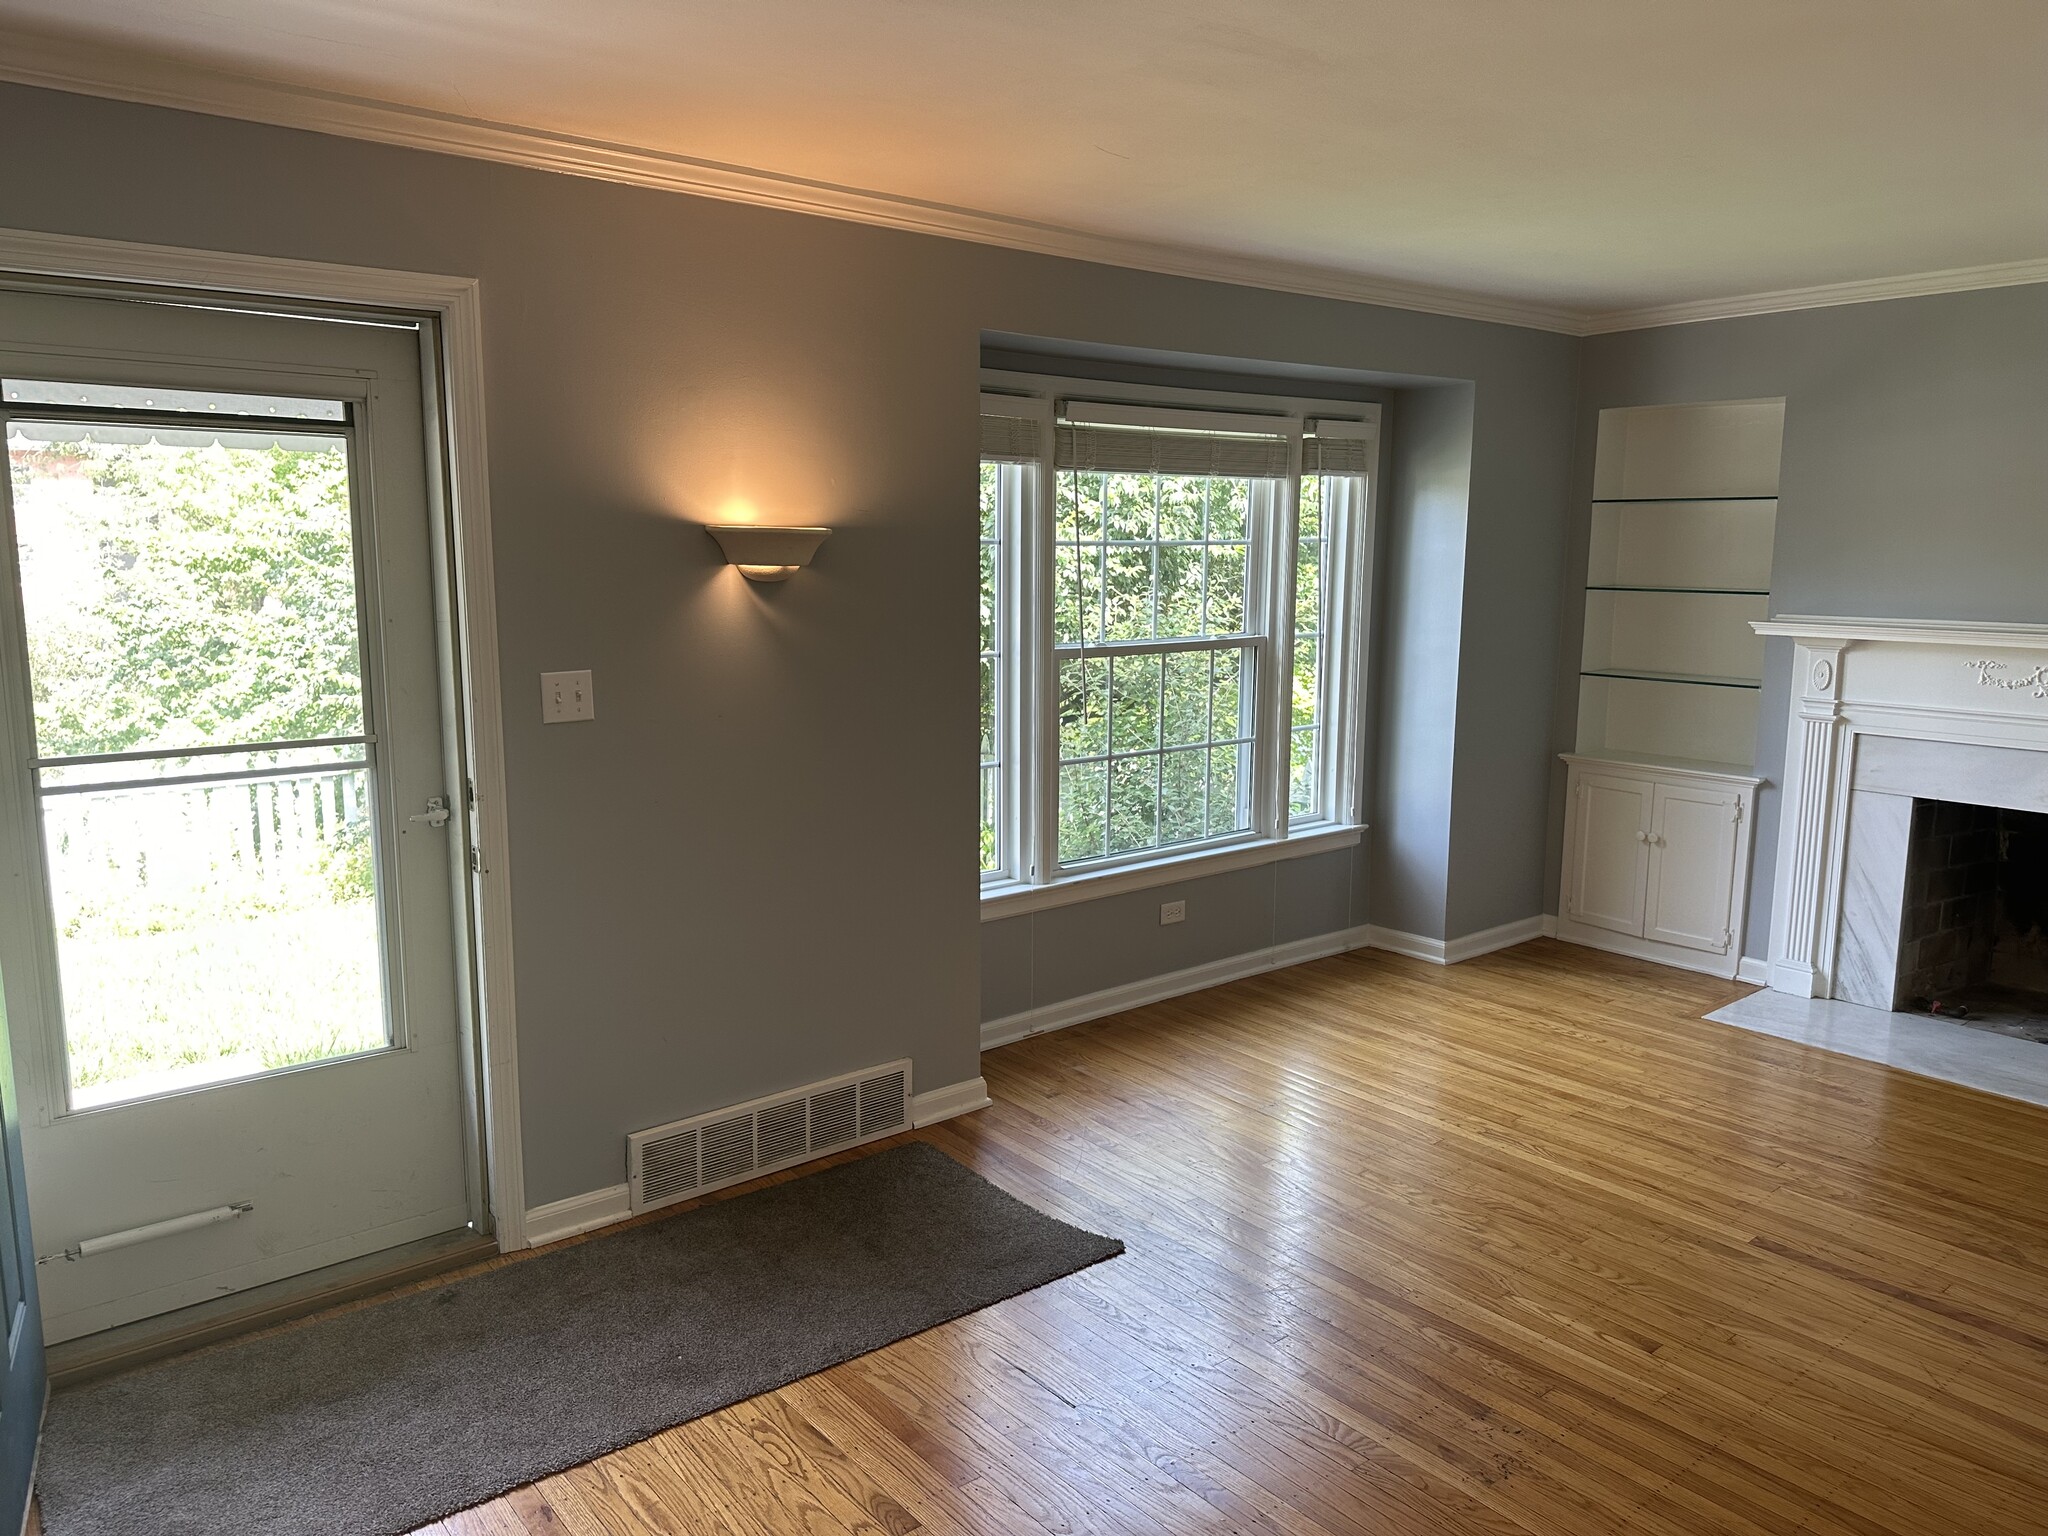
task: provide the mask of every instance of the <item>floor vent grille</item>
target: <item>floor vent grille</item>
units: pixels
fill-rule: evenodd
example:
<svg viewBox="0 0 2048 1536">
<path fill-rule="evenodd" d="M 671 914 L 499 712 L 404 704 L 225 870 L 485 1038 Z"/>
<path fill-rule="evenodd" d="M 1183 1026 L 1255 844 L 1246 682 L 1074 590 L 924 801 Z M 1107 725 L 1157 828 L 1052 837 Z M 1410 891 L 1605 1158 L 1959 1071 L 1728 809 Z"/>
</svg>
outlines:
<svg viewBox="0 0 2048 1536">
<path fill-rule="evenodd" d="M 864 1078 L 859 1084 L 859 1134 L 864 1138 L 881 1135 L 904 1128 L 907 1115 L 907 1070 Z"/>
<path fill-rule="evenodd" d="M 910 1123 L 911 1065 L 907 1059 L 632 1134 L 627 1138 L 630 1208 L 636 1212 L 676 1202 L 907 1129 Z"/>
</svg>

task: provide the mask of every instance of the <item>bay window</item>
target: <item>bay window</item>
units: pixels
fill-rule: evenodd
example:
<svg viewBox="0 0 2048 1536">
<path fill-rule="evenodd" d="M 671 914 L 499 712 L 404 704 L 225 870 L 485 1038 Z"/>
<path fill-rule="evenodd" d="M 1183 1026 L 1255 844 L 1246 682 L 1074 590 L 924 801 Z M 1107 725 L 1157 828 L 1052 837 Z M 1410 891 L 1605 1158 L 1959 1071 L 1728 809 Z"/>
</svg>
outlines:
<svg viewBox="0 0 2048 1536">
<path fill-rule="evenodd" d="M 1265 401 L 1163 405 L 1092 386 L 1087 394 L 1023 389 L 983 394 L 981 489 L 981 848 L 985 909 L 1018 910 L 1114 888 L 1356 840 L 1371 475 L 1377 458 L 1377 407 Z"/>
</svg>

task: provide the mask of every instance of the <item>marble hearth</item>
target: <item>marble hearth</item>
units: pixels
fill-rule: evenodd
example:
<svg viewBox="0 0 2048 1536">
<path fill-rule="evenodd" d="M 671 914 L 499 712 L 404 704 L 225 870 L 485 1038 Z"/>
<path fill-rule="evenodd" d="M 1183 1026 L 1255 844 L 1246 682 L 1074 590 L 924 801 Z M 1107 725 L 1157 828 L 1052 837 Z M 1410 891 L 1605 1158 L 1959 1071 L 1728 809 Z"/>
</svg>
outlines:
<svg viewBox="0 0 2048 1536">
<path fill-rule="evenodd" d="M 1764 989 L 1706 1015 L 1708 1020 L 2048 1108 L 2048 1049 L 2033 1042 L 1975 1030 L 1922 1015 L 1877 1010 L 1834 999 L 1804 998 Z"/>
</svg>

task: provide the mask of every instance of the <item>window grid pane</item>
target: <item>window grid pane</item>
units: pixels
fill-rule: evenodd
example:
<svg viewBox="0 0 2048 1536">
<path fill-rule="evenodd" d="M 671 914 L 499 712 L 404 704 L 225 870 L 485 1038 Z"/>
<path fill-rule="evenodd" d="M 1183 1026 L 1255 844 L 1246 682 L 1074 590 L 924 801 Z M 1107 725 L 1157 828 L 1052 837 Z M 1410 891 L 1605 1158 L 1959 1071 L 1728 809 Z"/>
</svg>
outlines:
<svg viewBox="0 0 2048 1536">
<path fill-rule="evenodd" d="M 1065 865 L 1225 836 L 1248 830 L 1253 690 L 1245 684 L 1255 675 L 1255 651 L 1247 647 L 1211 651 L 1119 653 L 1108 657 L 1063 657 L 1060 664 L 1060 861 Z"/>
<path fill-rule="evenodd" d="M 1175 652 L 1127 651 L 1108 656 L 1060 658 L 1059 860 L 1067 865 L 1231 835 L 1249 829 L 1254 655 L 1248 648 Z M 1207 476 L 1064 471 L 1057 486 L 1055 644 L 1063 646 L 1242 634 L 1248 607 L 1250 480 Z"/>
<path fill-rule="evenodd" d="M 1055 644 L 1090 645 L 1106 640 L 1198 637 L 1242 632 L 1247 609 L 1248 517 L 1251 481 L 1216 477 L 1062 471 L 1057 479 Z"/>
<path fill-rule="evenodd" d="M 980 869 L 987 874 L 1001 869 L 1001 767 L 998 693 L 1000 686 L 1001 660 L 999 602 L 1002 551 L 999 518 L 999 479 L 1002 471 L 997 464 L 983 463 L 980 467 L 979 519 L 980 537 Z"/>
</svg>

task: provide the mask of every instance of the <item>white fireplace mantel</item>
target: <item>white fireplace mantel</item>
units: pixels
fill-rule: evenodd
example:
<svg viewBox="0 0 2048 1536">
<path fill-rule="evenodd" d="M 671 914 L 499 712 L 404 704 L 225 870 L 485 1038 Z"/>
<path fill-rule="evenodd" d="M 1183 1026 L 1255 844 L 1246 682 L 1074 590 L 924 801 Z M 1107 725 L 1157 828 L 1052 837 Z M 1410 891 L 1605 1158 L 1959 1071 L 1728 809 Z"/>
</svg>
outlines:
<svg viewBox="0 0 2048 1536">
<path fill-rule="evenodd" d="M 1954 621 L 1795 616 L 1752 622 L 1752 630 L 1763 636 L 1783 636 L 1844 644 L 1855 641 L 1929 644 L 1952 646 L 1980 646 L 2048 650 L 2048 624 L 1983 621 Z"/>
<path fill-rule="evenodd" d="M 2048 753 L 2048 624 L 1787 616 L 1753 623 L 1756 633 L 1793 639 L 1795 651 L 1776 878 L 1769 978 L 1772 988 L 1809 997 L 1831 997 L 1841 924 L 1849 808 L 1860 740 L 1874 736 Z M 2043 781 L 2048 783 L 2048 755 L 2042 756 Z"/>
</svg>

